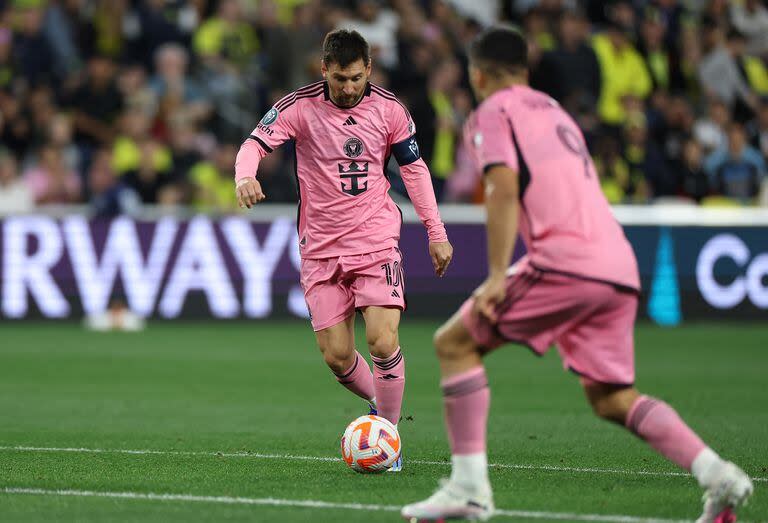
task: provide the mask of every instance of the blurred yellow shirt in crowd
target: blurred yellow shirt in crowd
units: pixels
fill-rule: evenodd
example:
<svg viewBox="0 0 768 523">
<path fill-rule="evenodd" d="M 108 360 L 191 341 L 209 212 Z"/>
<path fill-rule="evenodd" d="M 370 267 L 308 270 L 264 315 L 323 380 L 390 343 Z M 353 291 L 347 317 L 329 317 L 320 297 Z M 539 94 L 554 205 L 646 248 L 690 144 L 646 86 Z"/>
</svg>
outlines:
<svg viewBox="0 0 768 523">
<path fill-rule="evenodd" d="M 601 120 L 605 123 L 612 125 L 620 125 L 626 120 L 626 114 L 622 99 L 632 96 L 643 100 L 650 94 L 652 87 L 651 79 L 642 57 L 631 44 L 620 50 L 615 49 L 607 35 L 601 34 L 593 37 L 593 46 L 599 62 L 601 71 L 601 92 L 598 104 L 598 112 Z"/>
</svg>

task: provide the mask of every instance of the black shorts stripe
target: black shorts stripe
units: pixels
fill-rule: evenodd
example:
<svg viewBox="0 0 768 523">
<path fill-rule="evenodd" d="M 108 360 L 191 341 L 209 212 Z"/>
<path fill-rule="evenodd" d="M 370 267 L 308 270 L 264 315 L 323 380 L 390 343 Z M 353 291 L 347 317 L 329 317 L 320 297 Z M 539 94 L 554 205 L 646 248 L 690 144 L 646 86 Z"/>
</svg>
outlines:
<svg viewBox="0 0 768 523">
<path fill-rule="evenodd" d="M 254 135 L 250 135 L 249 138 L 257 142 L 266 152 L 271 153 L 273 152 L 273 149 L 262 140 L 258 137 Z"/>
</svg>

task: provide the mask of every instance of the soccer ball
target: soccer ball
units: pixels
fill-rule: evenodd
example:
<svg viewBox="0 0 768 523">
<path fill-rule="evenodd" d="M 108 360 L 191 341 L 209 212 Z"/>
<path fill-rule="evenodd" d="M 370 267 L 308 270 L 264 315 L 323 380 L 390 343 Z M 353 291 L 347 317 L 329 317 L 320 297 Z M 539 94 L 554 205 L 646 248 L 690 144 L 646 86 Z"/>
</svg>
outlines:
<svg viewBox="0 0 768 523">
<path fill-rule="evenodd" d="M 401 441 L 396 427 L 386 419 L 373 415 L 366 415 L 358 418 L 348 425 L 341 440 L 341 447 L 342 457 L 349 467 L 359 473 L 377 473 L 385 471 L 393 465 L 400 455 L 401 449 Z"/>
</svg>

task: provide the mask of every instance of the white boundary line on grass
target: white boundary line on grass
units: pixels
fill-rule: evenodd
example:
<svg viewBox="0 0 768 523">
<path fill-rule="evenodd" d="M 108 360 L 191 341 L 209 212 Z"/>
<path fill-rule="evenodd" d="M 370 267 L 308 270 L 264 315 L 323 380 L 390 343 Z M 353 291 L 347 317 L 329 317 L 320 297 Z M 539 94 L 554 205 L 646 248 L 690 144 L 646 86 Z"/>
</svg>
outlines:
<svg viewBox="0 0 768 523">
<path fill-rule="evenodd" d="M 204 496 L 185 494 L 168 494 L 129 492 L 112 492 L 77 490 L 56 490 L 16 487 L 5 487 L 0 492 L 7 494 L 19 494 L 53 496 L 96 497 L 119 499 L 195 502 L 227 504 L 314 508 L 321 509 L 337 509 L 396 512 L 400 510 L 400 506 L 386 505 L 329 502 L 314 500 L 299 500 L 268 498 L 254 498 L 219 496 Z M 497 510 L 494 515 L 516 518 L 614 523 L 684 523 L 685 520 L 647 518 L 623 515 L 608 515 L 512 510 Z"/>
<path fill-rule="evenodd" d="M 197 456 L 216 457 L 229 457 L 263 459 L 332 462 L 341 462 L 339 458 L 323 456 L 314 456 L 249 452 L 218 452 L 139 449 L 115 449 L 54 447 L 16 446 L 0 446 L 0 451 L 35 452 L 60 452 L 104 454 L 155 455 Z M 636 470 L 540 465 L 492 463 L 488 465 L 493 468 L 523 470 L 534 470 L 558 472 L 569 472 L 647 476 L 672 477 L 690 477 L 690 474 L 681 472 L 663 472 Z M 445 461 L 412 460 L 408 459 L 408 463 L 424 465 L 450 466 L 451 462 Z M 768 482 L 768 477 L 751 477 L 754 482 Z"/>
</svg>

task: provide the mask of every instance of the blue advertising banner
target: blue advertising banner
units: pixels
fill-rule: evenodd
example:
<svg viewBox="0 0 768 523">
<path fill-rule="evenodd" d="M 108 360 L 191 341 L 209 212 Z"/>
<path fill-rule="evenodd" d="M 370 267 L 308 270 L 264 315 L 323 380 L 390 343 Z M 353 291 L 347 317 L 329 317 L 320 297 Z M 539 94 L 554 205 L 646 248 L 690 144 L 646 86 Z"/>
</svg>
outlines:
<svg viewBox="0 0 768 523">
<path fill-rule="evenodd" d="M 145 222 L 123 217 L 110 221 L 94 221 L 75 215 L 58 219 L 46 216 L 15 216 L 0 221 L 0 318 L 5 320 L 31 318 L 75 318 L 104 311 L 114 299 L 119 299 L 140 316 L 159 318 L 268 318 L 278 316 L 308 317 L 298 278 L 300 265 L 294 221 L 284 217 L 258 223 L 241 217 L 212 218 L 200 216 L 187 220 L 168 218 Z M 644 291 L 642 313 L 662 325 L 693 319 L 768 319 L 768 227 L 629 226 L 624 229 L 638 257 Z M 447 317 L 485 277 L 486 259 L 485 231 L 481 224 L 448 224 L 448 231 L 455 248 L 455 258 L 445 278 L 435 278 L 428 255 L 426 233 L 420 224 L 405 223 L 402 230 L 401 249 L 404 254 L 409 313 L 416 316 Z M 519 244 L 515 256 L 524 253 Z"/>
</svg>

